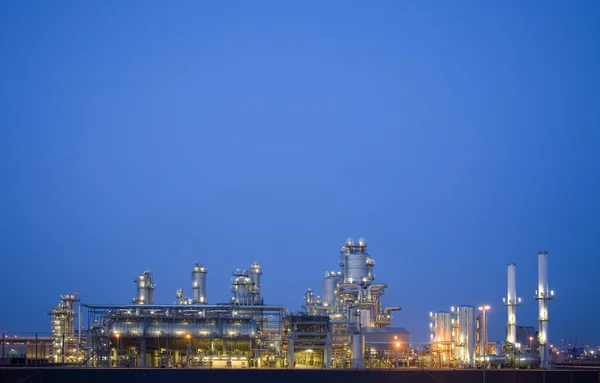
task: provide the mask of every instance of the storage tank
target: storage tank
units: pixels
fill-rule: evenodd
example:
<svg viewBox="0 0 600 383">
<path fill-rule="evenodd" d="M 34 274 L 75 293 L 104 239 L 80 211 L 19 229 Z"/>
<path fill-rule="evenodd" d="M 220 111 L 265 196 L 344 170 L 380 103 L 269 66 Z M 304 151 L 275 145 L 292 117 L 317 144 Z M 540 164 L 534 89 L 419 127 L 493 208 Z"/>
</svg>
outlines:
<svg viewBox="0 0 600 383">
<path fill-rule="evenodd" d="M 362 327 L 374 327 L 373 322 L 372 313 L 370 309 L 360 309 L 360 323 Z"/>
<path fill-rule="evenodd" d="M 192 278 L 193 300 L 193 304 L 207 304 L 206 283 L 206 278 L 207 270 L 199 264 L 197 262 L 192 270 Z"/>
<path fill-rule="evenodd" d="M 250 267 L 249 275 L 253 283 L 254 303 L 261 303 L 261 281 L 262 269 L 258 262 L 253 262 Z"/>
<path fill-rule="evenodd" d="M 351 350 L 352 362 L 352 368 L 359 368 L 364 367 L 364 358 L 363 354 L 364 346 L 364 336 L 359 334 L 354 334 L 356 335 L 352 335 L 352 346 Z"/>
<path fill-rule="evenodd" d="M 234 277 L 232 285 L 232 294 L 233 292 L 232 302 L 237 304 L 244 305 L 248 305 L 252 304 L 252 292 L 253 283 L 251 279 L 246 275 L 239 275 L 234 272 Z"/>
<path fill-rule="evenodd" d="M 315 297 L 314 293 L 312 289 L 307 289 L 304 296 L 304 307 L 306 312 L 310 315 L 312 315 L 315 303 Z"/>
<path fill-rule="evenodd" d="M 365 239 L 361 238 L 355 246 L 351 239 L 347 240 L 342 263 L 343 267 L 344 283 L 360 283 L 368 284 L 373 280 L 371 270 L 374 264 L 374 262 L 367 252 L 367 244 Z"/>
<path fill-rule="evenodd" d="M 515 367 L 520 368 L 528 369 L 535 368 L 539 368 L 540 364 L 540 359 L 539 355 L 531 354 L 521 354 L 519 353 L 514 356 L 514 361 Z"/>
<path fill-rule="evenodd" d="M 474 363 L 476 338 L 476 319 L 474 306 L 461 306 L 457 308 L 458 314 L 458 335 L 457 339 L 458 353 L 458 358 L 466 365 L 473 367 Z"/>
<path fill-rule="evenodd" d="M 136 288 L 137 292 L 136 297 L 133 301 L 134 304 L 154 304 L 154 292 L 155 286 L 152 280 L 152 274 L 150 271 L 146 270 L 139 276 L 134 281 L 136 284 Z"/>
<path fill-rule="evenodd" d="M 368 278 L 367 259 L 368 255 L 364 253 L 351 253 L 346 257 L 344 275 L 345 273 L 345 283 L 361 283 L 364 278 Z"/>
<path fill-rule="evenodd" d="M 435 314 L 435 325 L 434 329 L 435 331 L 435 335 L 434 340 L 437 342 L 448 342 L 452 341 L 452 335 L 451 314 L 447 312 L 439 312 Z"/>
<path fill-rule="evenodd" d="M 322 282 L 322 301 L 324 305 L 329 306 L 335 306 L 335 294 L 337 286 L 337 282 L 338 280 L 335 272 L 326 272 L 325 277 Z"/>
</svg>

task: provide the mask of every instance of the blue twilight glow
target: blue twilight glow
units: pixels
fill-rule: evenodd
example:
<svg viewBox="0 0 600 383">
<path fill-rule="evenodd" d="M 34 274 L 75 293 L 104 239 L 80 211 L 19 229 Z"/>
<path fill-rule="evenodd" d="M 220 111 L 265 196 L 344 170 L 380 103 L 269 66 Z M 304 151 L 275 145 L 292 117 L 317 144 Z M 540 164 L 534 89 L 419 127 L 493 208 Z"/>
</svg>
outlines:
<svg viewBox="0 0 600 383">
<path fill-rule="evenodd" d="M 395 314 L 394 325 L 406 327 L 414 340 L 428 341 L 428 313 L 457 305 L 489 305 L 489 340 L 505 340 L 506 263 L 518 263 L 519 325 L 537 326 L 537 253 L 548 250 L 549 284 L 557 293 L 550 305 L 549 341 L 600 343 L 596 322 L 600 232 L 600 1 L 361 1 L 329 1 L 140 2 L 106 1 L 4 1 L 0 3 L 0 102 L 0 253 L 2 257 L 1 302 L 0 331 L 50 331 L 48 312 L 56 303 L 59 295 L 78 291 L 84 303 L 129 303 L 135 296 L 134 278 L 146 269 L 153 272 L 156 303 L 173 303 L 178 287 L 191 297 L 190 271 L 196 261 L 207 268 L 207 301 L 228 302 L 231 270 L 259 261 L 263 269 L 261 294 L 265 301 L 299 310 L 306 287 L 319 287 L 325 271 L 337 269 L 339 247 L 346 237 L 365 237 L 376 262 L 376 281 L 389 283 L 384 302 L 404 308 Z"/>
</svg>

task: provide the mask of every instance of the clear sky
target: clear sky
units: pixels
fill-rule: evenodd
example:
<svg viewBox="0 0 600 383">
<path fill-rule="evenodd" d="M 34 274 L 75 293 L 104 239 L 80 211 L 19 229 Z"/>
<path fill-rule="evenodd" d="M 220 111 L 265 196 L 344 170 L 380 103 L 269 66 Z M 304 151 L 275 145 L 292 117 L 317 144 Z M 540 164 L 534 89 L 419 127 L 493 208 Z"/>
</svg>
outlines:
<svg viewBox="0 0 600 383">
<path fill-rule="evenodd" d="M 390 285 L 384 303 L 404 307 L 393 322 L 410 330 L 415 341 L 428 339 L 428 313 L 455 304 L 490 304 L 490 339 L 504 339 L 506 312 L 501 299 L 506 293 L 506 264 L 517 262 L 518 295 L 525 301 L 518 311 L 519 324 L 537 326 L 536 279 L 538 250 L 548 250 L 550 285 L 558 296 L 550 305 L 550 339 L 600 343 L 598 297 L 600 260 L 600 2 L 596 1 L 124 1 L 0 1 L 0 230 L 2 331 L 50 331 L 48 313 L 62 294 L 78 291 L 86 303 L 130 303 L 135 294 L 134 277 L 148 268 L 155 274 L 157 303 L 173 303 L 177 287 L 191 295 L 190 271 L 196 260 L 208 269 L 208 302 L 227 302 L 232 269 L 262 263 L 264 300 L 299 311 L 306 287 L 319 290 L 324 271 L 338 268 L 339 248 L 347 237 L 366 237 L 376 263 L 376 281 Z"/>
</svg>

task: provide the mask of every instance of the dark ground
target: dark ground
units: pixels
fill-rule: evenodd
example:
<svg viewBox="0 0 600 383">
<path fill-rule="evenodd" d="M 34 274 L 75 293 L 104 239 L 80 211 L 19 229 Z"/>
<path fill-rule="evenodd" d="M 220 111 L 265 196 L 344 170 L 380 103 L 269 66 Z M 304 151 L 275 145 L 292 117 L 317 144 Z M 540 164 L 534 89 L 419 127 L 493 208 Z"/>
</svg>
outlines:
<svg viewBox="0 0 600 383">
<path fill-rule="evenodd" d="M 390 382 L 407 383 L 561 383 L 600 383 L 598 370 L 577 371 L 544 370 L 488 370 L 484 372 L 480 370 L 423 370 L 411 369 L 390 371 L 384 370 L 300 370 L 270 369 L 256 370 L 232 369 L 125 369 L 48 368 L 0 368 L 0 383 L 160 383 L 170 382 L 259 383 L 334 383 L 338 382 L 349 383 L 386 383 Z"/>
</svg>

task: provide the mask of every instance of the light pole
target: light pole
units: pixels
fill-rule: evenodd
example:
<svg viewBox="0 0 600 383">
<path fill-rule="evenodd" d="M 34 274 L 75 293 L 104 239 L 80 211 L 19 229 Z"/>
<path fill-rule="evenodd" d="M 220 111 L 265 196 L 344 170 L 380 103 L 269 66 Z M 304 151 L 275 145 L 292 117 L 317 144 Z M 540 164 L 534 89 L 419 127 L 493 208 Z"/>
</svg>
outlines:
<svg viewBox="0 0 600 383">
<path fill-rule="evenodd" d="M 189 364 L 192 356 L 191 345 L 191 336 L 190 334 L 186 334 L 186 338 L 188 339 L 188 343 L 186 346 L 186 360 L 185 367 L 188 368 L 189 368 Z"/>
<path fill-rule="evenodd" d="M 117 343 L 116 347 L 116 366 L 119 366 L 120 341 L 120 334 L 118 333 L 115 334 L 116 338 L 116 343 Z"/>
<path fill-rule="evenodd" d="M 397 341 L 398 337 L 396 336 L 394 336 L 395 348 L 395 368 L 398 368 L 398 351 L 399 343 Z"/>
<path fill-rule="evenodd" d="M 481 348 L 480 352 L 482 353 L 483 357 L 482 362 L 484 370 L 486 363 L 487 341 L 487 311 L 489 311 L 491 307 L 488 305 L 483 305 L 478 307 L 479 310 L 482 311 L 482 319 L 480 327 L 480 348 Z"/>
<path fill-rule="evenodd" d="M 533 353 L 532 343 L 533 339 L 533 336 L 531 336 L 529 337 L 530 345 L 530 353 Z"/>
</svg>

